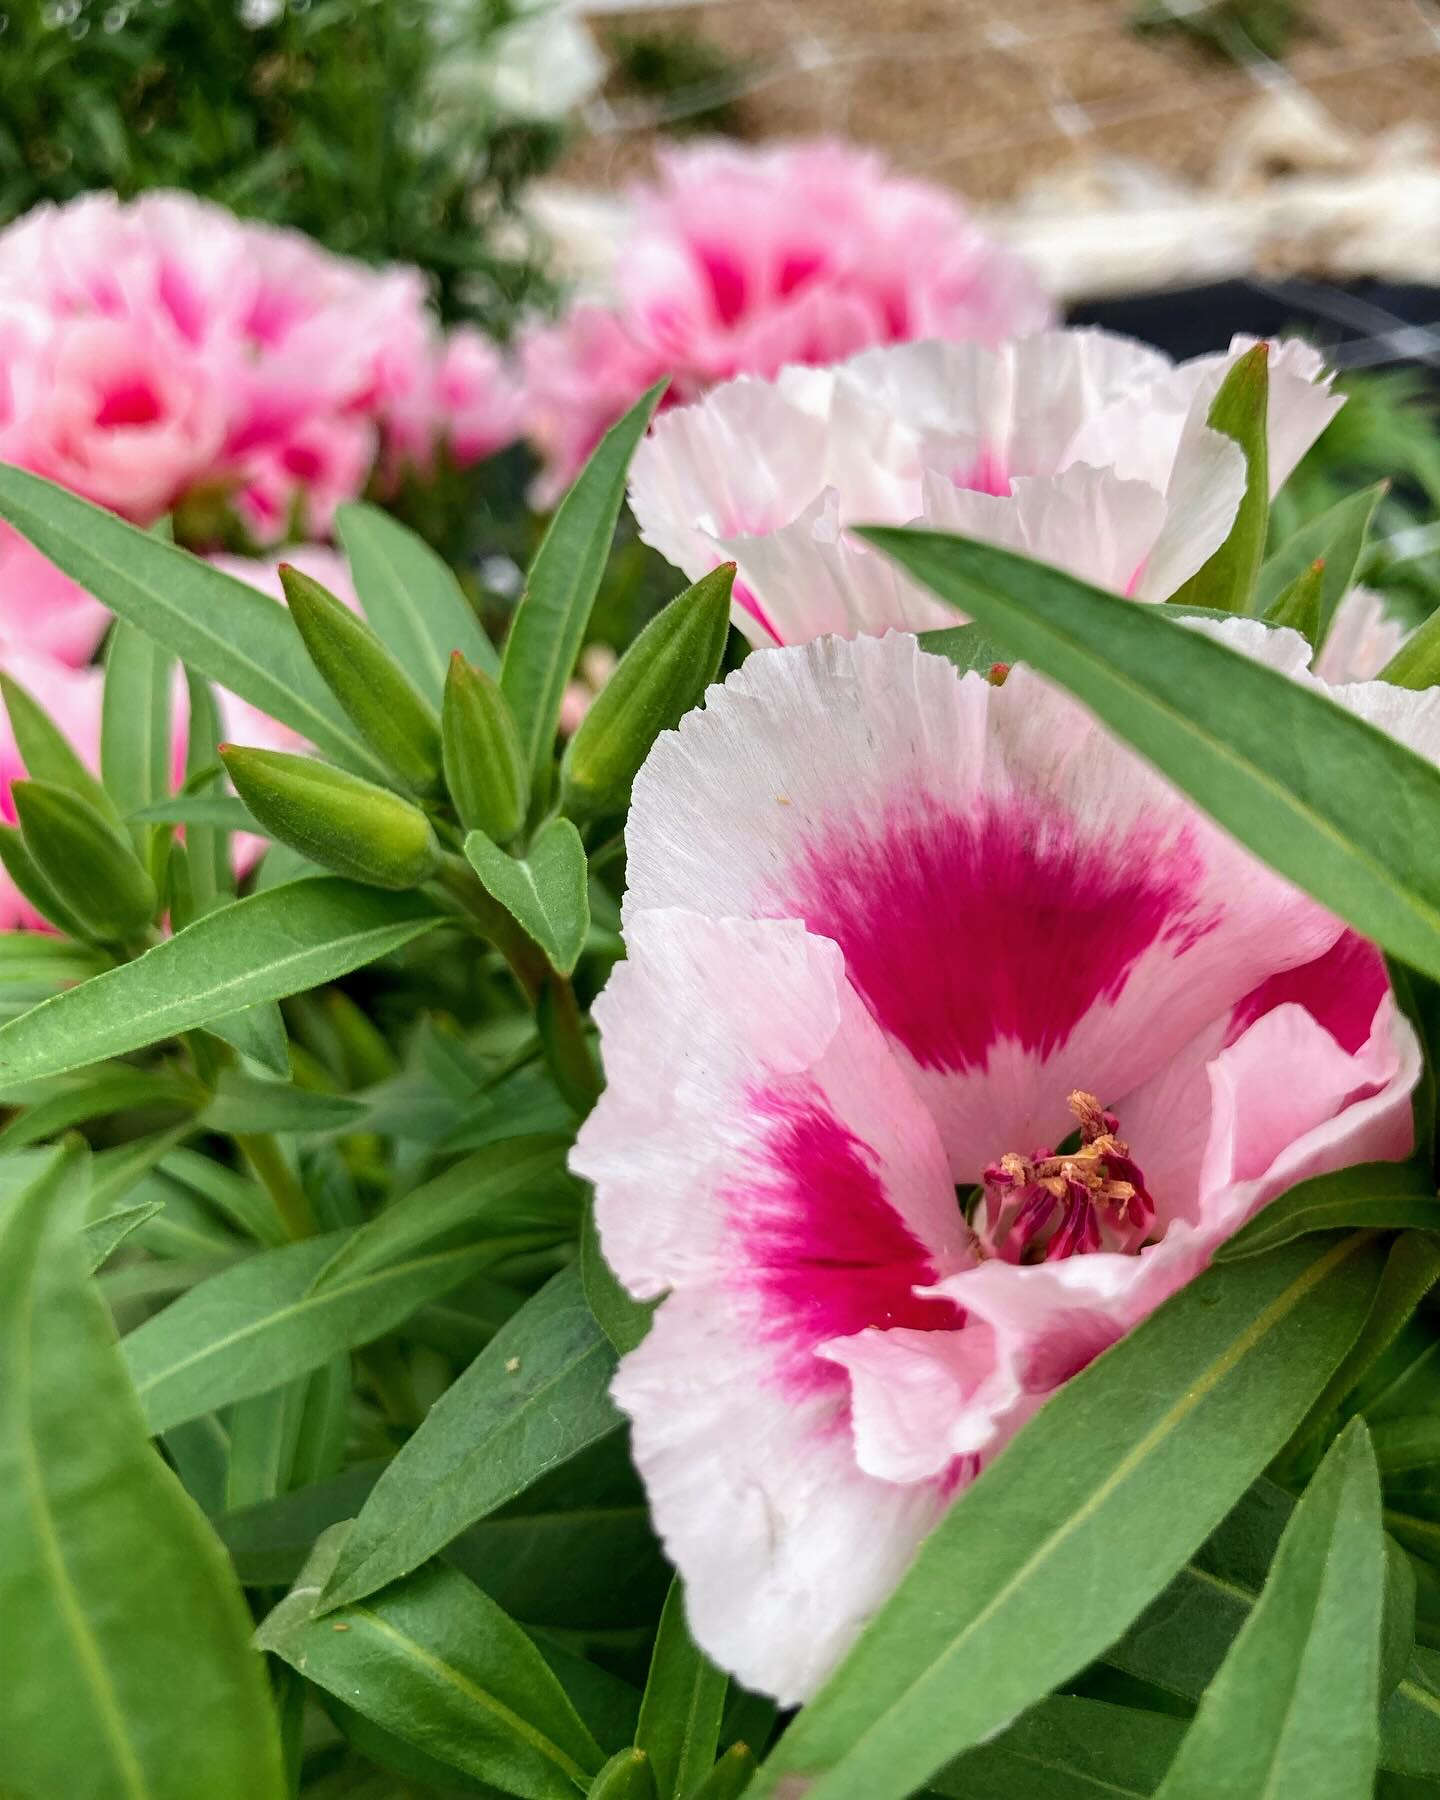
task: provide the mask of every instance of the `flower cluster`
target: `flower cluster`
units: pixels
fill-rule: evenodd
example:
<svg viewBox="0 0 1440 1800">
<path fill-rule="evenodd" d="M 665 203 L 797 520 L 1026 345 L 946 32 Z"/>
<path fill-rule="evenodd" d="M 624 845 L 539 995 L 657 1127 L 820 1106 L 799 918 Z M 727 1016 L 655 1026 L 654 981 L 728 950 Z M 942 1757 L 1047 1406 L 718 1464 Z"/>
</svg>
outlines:
<svg viewBox="0 0 1440 1800">
<path fill-rule="evenodd" d="M 665 151 L 655 182 L 635 188 L 613 303 L 581 302 L 556 325 L 532 331 L 522 346 L 528 433 L 547 462 L 542 492 L 551 499 L 562 492 L 604 430 L 654 381 L 669 375 L 672 400 L 686 401 L 737 375 L 773 376 L 787 365 L 826 365 L 872 346 L 929 338 L 990 343 L 1046 325 L 1053 308 L 1024 263 L 990 241 L 953 195 L 929 184 L 899 177 L 872 154 L 824 140 L 758 148 L 716 143 Z"/>
<path fill-rule="evenodd" d="M 596 1006 L 609 1085 L 579 1136 L 572 1166 L 592 1181 L 604 1254 L 637 1299 L 666 1298 L 613 1385 L 698 1640 L 720 1664 L 787 1705 L 812 1695 L 887 1595 L 942 1512 L 1055 1390 L 1206 1266 L 1217 1246 L 1296 1181 L 1354 1163 L 1407 1156 L 1422 1055 L 1375 948 L 1241 847 L 1076 704 L 1023 667 L 963 675 L 908 633 L 956 619 L 844 531 L 851 520 L 920 518 L 1039 555 L 1136 599 L 1164 599 L 1224 541 L 1245 487 L 1244 457 L 1204 422 L 1229 357 L 1180 366 L 1100 333 L 1052 333 L 987 351 L 931 343 L 866 354 L 837 370 L 736 383 L 662 420 L 636 462 L 632 499 L 646 535 L 692 575 L 732 557 L 745 583 L 735 619 L 763 650 L 657 744 L 636 783 L 627 836 L 626 959 Z M 1440 761 L 1440 696 L 1366 680 L 1330 687 L 1299 634 L 1242 619 L 1189 622 Z M 1288 345 L 1271 354 L 1270 464 L 1281 480 L 1338 405 L 1310 351 Z M 1361 593 L 1338 654 L 1373 667 L 1389 629 Z"/>
<path fill-rule="evenodd" d="M 495 350 L 473 332 L 443 338 L 427 307 L 424 280 L 413 268 L 374 270 L 332 255 L 299 233 L 239 220 L 222 208 L 179 194 L 158 193 L 127 203 L 95 194 L 63 207 L 40 207 L 0 235 L 0 459 L 25 466 L 141 525 L 178 508 L 203 522 L 228 509 L 258 546 L 327 535 L 337 503 L 360 494 L 378 460 L 426 463 L 442 440 L 470 461 L 515 436 L 518 403 Z M 72 592 L 67 596 L 8 539 L 0 554 L 7 592 L 0 633 L 75 659 L 89 654 L 102 619 Z"/>
</svg>

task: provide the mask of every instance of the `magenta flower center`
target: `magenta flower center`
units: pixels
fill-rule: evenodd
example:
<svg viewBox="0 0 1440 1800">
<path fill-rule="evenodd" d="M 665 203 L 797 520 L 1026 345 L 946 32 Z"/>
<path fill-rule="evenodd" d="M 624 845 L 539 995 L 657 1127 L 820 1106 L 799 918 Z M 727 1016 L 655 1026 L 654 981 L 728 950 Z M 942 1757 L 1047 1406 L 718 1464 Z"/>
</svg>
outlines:
<svg viewBox="0 0 1440 1800">
<path fill-rule="evenodd" d="M 1012 1263 L 1054 1260 L 1101 1250 L 1139 1250 L 1154 1223 L 1155 1206 L 1127 1144 L 1119 1137 L 1119 1121 L 1090 1094 L 1076 1090 L 1067 1099 L 1079 1127 L 1080 1146 L 1063 1154 L 1040 1148 L 1028 1156 L 1010 1152 L 984 1169 L 985 1219 L 983 1246 L 990 1254 Z"/>
</svg>

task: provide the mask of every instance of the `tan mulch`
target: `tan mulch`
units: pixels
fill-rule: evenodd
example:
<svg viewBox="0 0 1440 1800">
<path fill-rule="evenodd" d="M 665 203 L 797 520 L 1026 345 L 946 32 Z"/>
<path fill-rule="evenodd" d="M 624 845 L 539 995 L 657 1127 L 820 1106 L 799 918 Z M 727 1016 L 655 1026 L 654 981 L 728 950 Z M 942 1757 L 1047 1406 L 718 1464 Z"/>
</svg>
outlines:
<svg viewBox="0 0 1440 1800">
<path fill-rule="evenodd" d="M 747 69 L 754 86 L 735 101 L 744 135 L 758 138 L 832 131 L 880 147 L 905 168 L 955 185 L 981 201 L 1009 200 L 1035 178 L 1089 150 L 1142 158 L 1187 179 L 1204 180 L 1231 125 L 1260 92 L 1252 75 L 1176 34 L 1138 38 L 1127 29 L 1131 0 L 788 0 L 718 0 L 678 10 L 634 11 L 613 19 L 619 30 L 699 35 Z M 1288 54 L 1288 68 L 1344 125 L 1369 135 L 1410 121 L 1440 125 L 1440 7 L 1431 0 L 1306 0 L 1306 23 Z M 567 179 L 609 186 L 647 168 L 655 131 L 638 127 L 586 138 L 576 145 L 561 172 Z"/>
</svg>

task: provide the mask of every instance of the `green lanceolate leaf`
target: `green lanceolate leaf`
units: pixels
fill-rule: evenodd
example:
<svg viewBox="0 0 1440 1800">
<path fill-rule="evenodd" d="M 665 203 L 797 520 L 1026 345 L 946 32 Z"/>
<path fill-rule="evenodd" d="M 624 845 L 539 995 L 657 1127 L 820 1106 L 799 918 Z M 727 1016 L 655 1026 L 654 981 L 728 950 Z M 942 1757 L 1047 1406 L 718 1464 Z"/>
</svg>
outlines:
<svg viewBox="0 0 1440 1800">
<path fill-rule="evenodd" d="M 316 1092 L 285 1081 L 268 1081 L 227 1069 L 219 1077 L 213 1098 L 205 1111 L 204 1122 L 210 1129 L 235 1134 L 339 1130 L 356 1127 L 367 1111 L 365 1102 L 346 1096 Z"/>
<path fill-rule="evenodd" d="M 217 749 L 222 734 L 219 708 L 209 683 L 188 668 L 185 672 L 189 711 L 186 753 L 186 785 L 197 784 L 198 792 L 216 800 L 222 799 Z M 229 826 L 198 823 L 187 829 L 186 841 L 196 916 L 202 914 L 235 894 L 236 884 L 231 852 Z M 171 920 L 177 929 L 182 922 Z"/>
<path fill-rule="evenodd" d="M 1375 1163 L 1356 1166 L 1307 1180 L 1272 1202 L 1218 1250 L 1216 1261 L 1227 1261 L 1260 1254 L 1305 1235 L 1326 1230 L 1365 1228 L 1379 1230 L 1440 1229 L 1440 1202 L 1432 1179 L 1412 1163 Z"/>
<path fill-rule="evenodd" d="M 33 858 L 18 827 L 0 825 L 0 863 L 18 891 L 40 916 L 70 937 L 80 939 L 86 937 L 86 927 L 64 904 Z"/>
<path fill-rule="evenodd" d="M 184 824 L 188 831 L 196 827 L 205 827 L 223 831 L 244 831 L 265 835 L 262 826 L 241 800 L 234 796 L 221 793 L 196 792 L 177 796 L 137 810 L 130 817 L 132 822 Z"/>
<path fill-rule="evenodd" d="M 1246 460 L 1246 487 L 1229 534 L 1205 564 L 1171 596 L 1178 604 L 1211 607 L 1236 614 L 1250 611 L 1263 556 L 1269 513 L 1269 486 L 1267 433 L 1269 396 L 1268 344 L 1260 343 L 1238 357 L 1230 367 L 1207 414 L 1209 427 L 1238 442 Z"/>
<path fill-rule="evenodd" d="M 1383 484 L 1348 496 L 1303 526 L 1275 550 L 1262 567 L 1257 588 L 1256 611 L 1265 616 L 1283 592 L 1318 560 L 1323 561 L 1319 627 L 1314 643 L 1322 643 L 1338 605 L 1353 583 L 1373 515 L 1385 490 Z"/>
<path fill-rule="evenodd" d="M 1380 672 L 1379 679 L 1414 690 L 1423 690 L 1440 683 L 1440 609 L 1437 609 L 1403 644 Z"/>
<path fill-rule="evenodd" d="M 601 1765 L 602 1753 L 544 1660 L 524 1632 L 484 1594 L 455 1570 L 435 1566 L 396 1584 L 371 1601 L 316 1616 L 316 1605 L 348 1529 L 341 1526 L 323 1536 L 294 1590 L 264 1621 L 256 1641 L 371 1720 L 443 1763 L 525 1800 L 574 1800 Z"/>
<path fill-rule="evenodd" d="M 7 1793 L 103 1800 L 280 1800 L 284 1793 L 278 1741 L 262 1660 L 248 1647 L 249 1617 L 222 1550 L 177 1481 L 148 1444 L 104 1304 L 90 1282 L 75 1228 L 76 1163 L 60 1158 L 0 1215 L 0 1601 L 9 1626 L 0 1636 L 0 1736 Z"/>
<path fill-rule="evenodd" d="M 953 1800 L 1139 1800 L 1154 1795 L 1186 1730 L 1183 1719 L 1076 1696 L 1053 1696 L 1036 1705 L 996 1739 L 969 1752 L 928 1781 L 927 1792 Z"/>
<path fill-rule="evenodd" d="M 470 832 L 465 843 L 465 855 L 488 894 L 512 915 L 560 974 L 570 975 L 583 948 L 590 921 L 586 855 L 578 831 L 568 819 L 556 817 L 547 823 L 533 840 L 524 858 L 512 857 L 479 832 Z"/>
<path fill-rule="evenodd" d="M 259 1002 L 277 999 L 337 978 L 402 946 L 439 922 L 441 916 L 421 895 L 393 895 L 331 877 L 307 879 L 243 899 L 210 914 L 136 960 L 53 997 L 0 1028 L 0 1081 L 7 1084 L 62 1072 L 143 1047 Z"/>
<path fill-rule="evenodd" d="M 101 769 L 106 790 L 121 816 L 169 797 L 172 754 L 172 680 L 175 659 L 157 642 L 121 619 L 114 627 L 106 650 L 101 737 Z M 136 849 L 142 853 L 149 834 L 143 827 L 131 827 Z"/>
<path fill-rule="evenodd" d="M 1284 588 L 1264 613 L 1266 624 L 1298 630 L 1313 645 L 1319 638 L 1322 613 L 1324 562 L 1319 558 Z"/>
<path fill-rule="evenodd" d="M 1440 1464 L 1440 1419 L 1426 1414 L 1382 1420 L 1372 1427 L 1371 1435 L 1378 1465 L 1382 1475 L 1392 1476 Z"/>
<path fill-rule="evenodd" d="M 593 1201 L 587 1208 L 581 1237 L 580 1260 L 584 1292 L 594 1317 L 617 1352 L 623 1355 L 636 1348 L 648 1333 L 658 1301 L 642 1302 L 634 1300 L 620 1283 L 604 1257 L 594 1220 Z"/>
<path fill-rule="evenodd" d="M 158 897 L 153 883 L 130 845 L 103 814 L 70 789 L 36 781 L 15 780 L 10 788 L 26 849 L 40 875 L 87 936 L 104 941 L 122 940 L 144 931 L 155 912 Z"/>
<path fill-rule="evenodd" d="M 470 1525 L 510 1501 L 544 1475 L 619 1428 L 620 1420 L 607 1396 L 616 1358 L 585 1304 L 577 1270 L 571 1264 L 504 1325 L 492 1342 L 437 1402 L 382 1476 L 344 1545 L 323 1602 L 327 1607 L 358 1599 L 419 1566 Z"/>
<path fill-rule="evenodd" d="M 1051 1397 L 1040 1414 L 960 1498 L 923 1545 L 906 1577 L 820 1694 L 793 1723 L 754 1785 L 755 1800 L 771 1800 L 805 1778 L 807 1800 L 899 1800 L 963 1750 L 984 1741 L 1102 1652 L 1172 1576 L 1281 1445 L 1357 1332 L 1378 1280 L 1379 1258 L 1370 1238 L 1310 1241 L 1202 1275 Z"/>
<path fill-rule="evenodd" d="M 607 1762 L 588 1790 L 589 1800 L 656 1800 L 657 1788 L 654 1772 L 650 1760 L 642 1748 L 626 1748 L 618 1752 Z"/>
<path fill-rule="evenodd" d="M 659 1800 L 685 1800 L 710 1770 L 715 1760 L 728 1686 L 728 1677 L 712 1665 L 692 1640 L 685 1617 L 683 1591 L 678 1577 L 673 1583 L 662 1614 L 641 1709 L 635 1743 L 650 1759 Z"/>
<path fill-rule="evenodd" d="M 424 540 L 374 506 L 352 502 L 337 509 L 337 522 L 358 596 L 367 619 L 425 696 L 438 700 L 451 654 L 455 651 L 493 677 L 499 674 L 499 658 L 449 567 Z"/>
<path fill-rule="evenodd" d="M 289 1046 L 282 1015 L 276 1002 L 268 1000 L 207 1021 L 205 1029 L 283 1080 L 288 1079 L 290 1072 Z"/>
<path fill-rule="evenodd" d="M 114 821 L 115 814 L 102 783 L 86 767 L 57 726 L 40 705 L 10 674 L 0 669 L 0 687 L 20 760 L 29 777 L 68 789 Z"/>
<path fill-rule="evenodd" d="M 1346 1800 L 1371 1792 L 1378 1753 L 1379 1667 L 1385 1564 L 1377 1470 L 1363 1424 L 1356 1420 L 1336 1442 L 1287 1525 L 1266 1585 L 1202 1701 L 1156 1800 L 1205 1800 L 1224 1792 L 1272 1796 L 1274 1800 Z"/>
<path fill-rule="evenodd" d="M 1106 1652 L 1106 1661 L 1187 1700 L 1199 1700 L 1211 1682 L 1261 1590 L 1293 1505 L 1286 1493 L 1263 1480 L 1252 1487 L 1171 1584 L 1138 1617 L 1120 1640 Z M 1404 1775 L 1440 1774 L 1440 1654 L 1417 1648 L 1382 1711 L 1380 1762 L 1385 1769 Z"/>
<path fill-rule="evenodd" d="M 318 582 L 292 566 L 281 564 L 281 579 L 290 610 L 318 672 L 348 717 L 388 769 L 417 794 L 433 788 L 440 768 L 439 720 L 433 702 L 421 694 L 373 629 Z"/>
<path fill-rule="evenodd" d="M 538 1227 L 529 1213 L 519 1225 L 486 1212 L 484 1188 L 479 1183 L 467 1220 L 453 1203 L 403 1226 L 384 1213 L 360 1229 L 291 1244 L 252 1257 L 205 1280 L 125 1337 L 124 1349 L 139 1394 L 155 1431 L 276 1386 L 394 1328 L 419 1306 L 508 1255 L 543 1248 L 563 1235 L 564 1226 L 551 1220 Z"/>
<path fill-rule="evenodd" d="M 561 767 L 561 803 L 566 813 L 581 820 L 624 808 L 635 777 L 659 734 L 678 725 L 682 716 L 698 704 L 719 671 L 727 637 L 735 566 L 732 562 L 714 570 L 663 608 L 641 631 L 587 711 L 566 748 Z"/>
<path fill-rule="evenodd" d="M 554 746 L 564 689 L 572 673 L 610 551 L 623 499 L 629 461 L 647 428 L 664 386 L 653 387 L 603 438 L 578 479 L 556 510 L 530 569 L 526 587 L 506 640 L 500 681 L 516 723 L 536 797 L 542 797 Z"/>
<path fill-rule="evenodd" d="M 386 788 L 304 755 L 237 746 L 224 746 L 221 757 L 239 795 L 267 832 L 319 865 L 352 879 L 396 891 L 417 887 L 437 872 L 440 852 L 427 817 L 419 807 Z"/>
<path fill-rule="evenodd" d="M 1410 821 L 1440 816 L 1440 770 L 1324 696 L 1168 617 L 1166 608 L 1139 606 L 994 546 L 886 527 L 864 533 L 940 596 L 972 612 L 1021 658 L 1071 691 L 1251 850 L 1393 953 L 1428 973 L 1440 975 L 1440 834 L 1414 833 Z"/>
<path fill-rule="evenodd" d="M 457 652 L 451 659 L 446 678 L 442 714 L 443 756 L 446 786 L 462 825 L 503 844 L 509 841 L 523 825 L 528 802 L 529 774 L 507 701 L 496 682 L 486 672 L 467 663 Z"/>
<path fill-rule="evenodd" d="M 82 1230 L 87 1265 L 92 1272 L 100 1268 L 131 1233 L 163 1210 L 162 1202 L 146 1202 L 116 1210 L 86 1224 Z"/>
<path fill-rule="evenodd" d="M 383 777 L 384 770 L 333 701 L 311 665 L 298 634 L 283 607 L 245 583 L 43 479 L 16 467 L 0 466 L 0 514 L 70 576 L 99 597 L 119 617 L 144 632 L 189 667 L 294 729 L 324 752 L 363 772 Z"/>
<path fill-rule="evenodd" d="M 963 626 L 929 631 L 919 634 L 920 646 L 928 653 L 942 657 L 963 673 L 972 671 L 998 678 L 1009 668 L 998 645 L 982 633 L 977 625 Z"/>
</svg>

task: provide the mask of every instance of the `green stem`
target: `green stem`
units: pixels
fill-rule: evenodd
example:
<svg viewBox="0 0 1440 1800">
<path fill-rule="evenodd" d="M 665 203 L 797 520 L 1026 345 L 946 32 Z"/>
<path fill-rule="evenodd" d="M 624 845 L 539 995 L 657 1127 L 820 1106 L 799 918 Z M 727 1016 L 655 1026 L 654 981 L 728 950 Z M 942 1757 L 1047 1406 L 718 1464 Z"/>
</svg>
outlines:
<svg viewBox="0 0 1440 1800">
<path fill-rule="evenodd" d="M 289 1236 L 297 1240 L 317 1235 L 319 1226 L 307 1196 L 283 1155 L 273 1135 L 236 1135 L 234 1140 L 256 1176 L 270 1196 Z"/>
<path fill-rule="evenodd" d="M 540 996 L 537 1013 L 547 1063 L 564 1099 L 583 1117 L 589 1113 L 601 1091 L 601 1080 L 586 1036 L 582 1015 L 570 980 L 552 972 Z"/>
<path fill-rule="evenodd" d="M 446 856 L 436 880 L 447 894 L 460 905 L 478 927 L 481 934 L 501 952 L 530 1004 L 536 1004 L 547 973 L 547 964 L 543 954 L 526 935 L 509 913 L 487 893 L 472 870 L 458 858 Z"/>
</svg>

